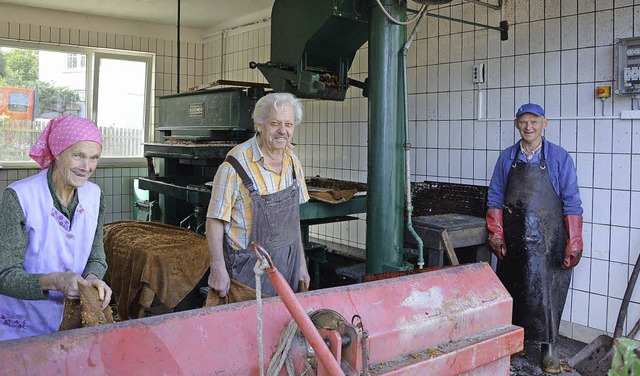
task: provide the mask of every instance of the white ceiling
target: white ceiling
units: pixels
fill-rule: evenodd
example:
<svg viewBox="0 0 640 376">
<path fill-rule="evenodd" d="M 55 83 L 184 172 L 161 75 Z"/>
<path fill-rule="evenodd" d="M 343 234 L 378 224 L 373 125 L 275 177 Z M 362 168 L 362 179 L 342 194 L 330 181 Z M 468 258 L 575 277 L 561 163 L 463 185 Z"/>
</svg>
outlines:
<svg viewBox="0 0 640 376">
<path fill-rule="evenodd" d="M 0 3 L 4 3 L 55 10 L 127 19 L 143 21 L 163 24 L 176 25 L 177 19 L 178 0 L 0 0 Z M 251 23 L 270 17 L 272 7 L 274 0 L 181 0 L 181 26 L 209 30 L 222 30 Z"/>
</svg>

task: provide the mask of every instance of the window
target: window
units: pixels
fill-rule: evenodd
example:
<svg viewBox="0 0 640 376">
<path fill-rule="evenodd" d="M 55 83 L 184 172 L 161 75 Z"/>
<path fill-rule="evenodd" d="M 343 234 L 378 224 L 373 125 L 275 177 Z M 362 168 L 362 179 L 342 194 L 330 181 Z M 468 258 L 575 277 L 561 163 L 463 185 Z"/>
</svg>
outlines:
<svg viewBox="0 0 640 376">
<path fill-rule="evenodd" d="M 0 61 L 4 61 L 7 69 L 0 70 L 0 166 L 32 162 L 28 155 L 30 149 L 50 119 L 65 114 L 69 114 L 93 119 L 101 130 L 104 140 L 102 160 L 107 163 L 114 158 L 141 158 L 143 153 L 143 142 L 149 138 L 150 128 L 151 71 L 153 55 L 148 53 L 129 53 L 103 54 L 98 49 L 47 45 L 45 49 L 38 49 L 31 44 L 1 41 L 0 46 Z"/>
<path fill-rule="evenodd" d="M 144 140 L 145 121 L 148 117 L 147 94 L 150 84 L 149 82 L 151 63 L 148 59 L 140 59 L 100 53 L 95 55 L 95 70 L 94 107 L 96 122 L 101 129 L 104 138 L 103 155 L 114 157 L 127 157 L 133 155 L 142 156 L 142 144 Z"/>
<path fill-rule="evenodd" d="M 19 112 L 26 113 L 29 108 L 29 98 L 27 93 L 9 92 L 8 105 L 8 110 L 14 112 Z"/>
<path fill-rule="evenodd" d="M 67 63 L 66 68 L 69 69 L 82 68 L 86 67 L 86 55 L 82 54 L 67 54 Z"/>
</svg>

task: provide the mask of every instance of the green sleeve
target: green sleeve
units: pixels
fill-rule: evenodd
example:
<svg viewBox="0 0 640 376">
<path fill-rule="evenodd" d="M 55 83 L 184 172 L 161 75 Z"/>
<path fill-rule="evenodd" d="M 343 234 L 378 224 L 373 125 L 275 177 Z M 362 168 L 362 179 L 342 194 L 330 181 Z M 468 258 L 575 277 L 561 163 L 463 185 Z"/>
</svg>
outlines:
<svg viewBox="0 0 640 376">
<path fill-rule="evenodd" d="M 104 249 L 104 221 L 105 207 L 103 194 L 101 192 L 100 203 L 100 207 L 95 235 L 90 254 L 85 268 L 82 275 L 86 278 L 90 274 L 95 274 L 98 278 L 103 279 L 107 269 L 106 257 Z"/>
<path fill-rule="evenodd" d="M 0 233 L 0 294 L 26 300 L 44 300 L 48 298 L 48 293 L 43 291 L 40 281 L 41 274 L 30 274 L 24 271 L 23 264 L 28 244 L 28 235 L 26 231 L 24 213 L 14 189 L 6 188 L 0 199 Z"/>
</svg>

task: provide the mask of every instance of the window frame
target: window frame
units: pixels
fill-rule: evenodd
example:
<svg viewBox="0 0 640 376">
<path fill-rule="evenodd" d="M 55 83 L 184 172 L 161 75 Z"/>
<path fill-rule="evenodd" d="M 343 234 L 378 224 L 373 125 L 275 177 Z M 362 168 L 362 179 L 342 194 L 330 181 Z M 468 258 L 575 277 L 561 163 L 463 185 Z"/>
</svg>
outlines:
<svg viewBox="0 0 640 376">
<path fill-rule="evenodd" d="M 98 78 L 98 69 L 96 65 L 96 56 L 106 58 L 146 62 L 146 80 L 144 108 L 145 116 L 143 127 L 144 142 L 148 142 L 153 139 L 153 113 L 152 109 L 155 62 L 155 53 L 149 52 L 127 51 L 93 47 L 62 45 L 23 41 L 13 41 L 0 39 L 0 47 L 17 48 L 37 50 L 44 50 L 72 54 L 82 54 L 86 55 L 85 80 L 85 97 L 86 113 L 91 115 L 91 120 L 96 122 L 97 108 Z M 147 167 L 147 159 L 142 155 L 138 157 L 101 157 L 98 167 Z M 26 161 L 0 161 L 0 169 L 28 169 L 39 168 L 35 161 L 30 160 Z"/>
</svg>

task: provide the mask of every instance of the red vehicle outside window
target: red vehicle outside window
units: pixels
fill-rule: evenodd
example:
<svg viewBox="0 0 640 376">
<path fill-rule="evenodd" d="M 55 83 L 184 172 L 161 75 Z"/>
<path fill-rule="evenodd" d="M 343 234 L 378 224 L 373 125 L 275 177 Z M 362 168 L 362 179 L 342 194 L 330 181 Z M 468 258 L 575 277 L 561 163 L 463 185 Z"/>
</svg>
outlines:
<svg viewBox="0 0 640 376">
<path fill-rule="evenodd" d="M 34 102 L 34 90 L 25 88 L 20 88 L 0 87 L 0 118 L 7 118 L 13 120 L 33 120 Z"/>
</svg>

